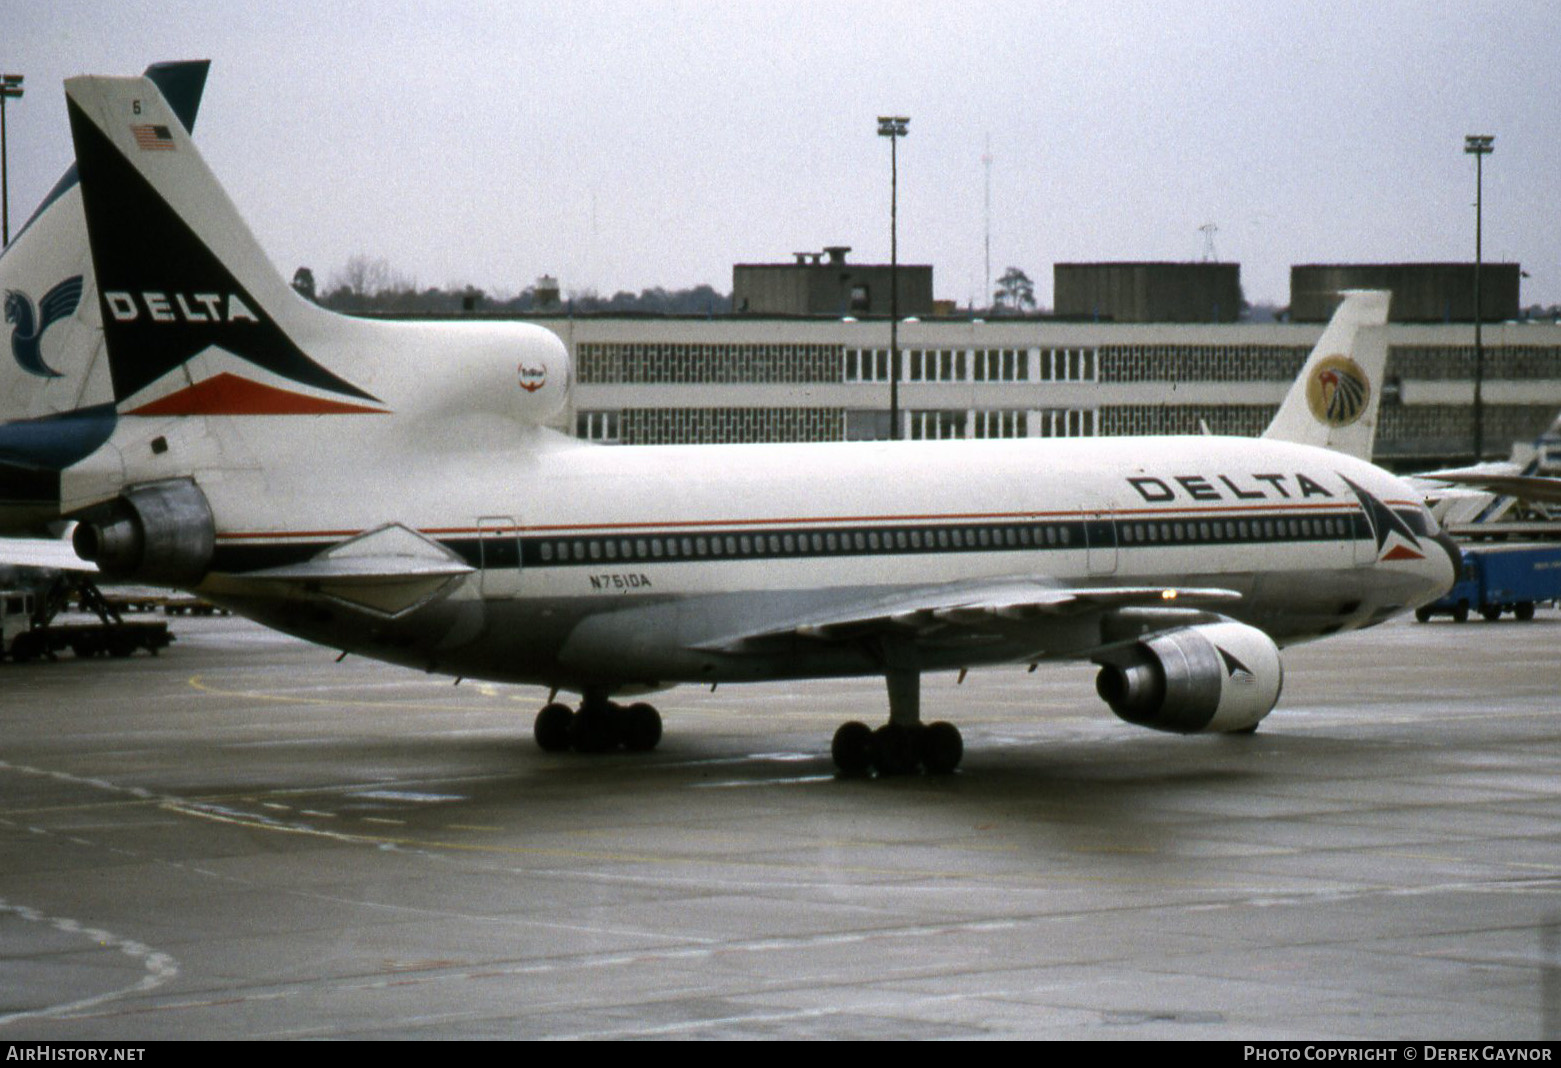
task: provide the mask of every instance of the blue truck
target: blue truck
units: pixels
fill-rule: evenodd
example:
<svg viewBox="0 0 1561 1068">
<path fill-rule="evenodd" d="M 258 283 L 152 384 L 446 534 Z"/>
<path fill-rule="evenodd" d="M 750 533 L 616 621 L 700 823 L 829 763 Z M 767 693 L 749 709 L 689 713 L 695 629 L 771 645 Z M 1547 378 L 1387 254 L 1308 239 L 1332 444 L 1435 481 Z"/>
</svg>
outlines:
<svg viewBox="0 0 1561 1068">
<path fill-rule="evenodd" d="M 1416 610 L 1416 618 L 1422 623 L 1439 614 L 1450 615 L 1458 622 L 1466 621 L 1471 612 L 1477 612 L 1488 620 L 1495 621 L 1508 611 L 1519 620 L 1532 620 L 1537 606 L 1561 604 L 1561 543 L 1544 544 L 1494 544 L 1465 547 L 1462 551 L 1463 564 L 1459 580 L 1444 598 Z"/>
</svg>

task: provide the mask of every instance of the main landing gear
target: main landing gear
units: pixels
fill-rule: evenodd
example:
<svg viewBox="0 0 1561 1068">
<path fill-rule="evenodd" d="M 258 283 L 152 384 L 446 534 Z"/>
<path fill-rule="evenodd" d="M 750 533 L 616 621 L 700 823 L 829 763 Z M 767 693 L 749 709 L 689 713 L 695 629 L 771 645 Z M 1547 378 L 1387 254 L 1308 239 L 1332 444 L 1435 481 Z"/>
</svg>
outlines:
<svg viewBox="0 0 1561 1068">
<path fill-rule="evenodd" d="M 890 708 L 890 721 L 875 730 L 858 721 L 845 722 L 835 733 L 830 751 L 837 768 L 842 775 L 865 775 L 874 770 L 881 776 L 911 774 L 920 769 L 930 774 L 949 774 L 959 766 L 963 755 L 963 741 L 958 728 L 947 722 L 921 723 L 919 704 L 919 672 L 909 668 L 894 668 L 886 671 Z"/>
<path fill-rule="evenodd" d="M 651 705 L 644 703 L 621 705 L 598 696 L 586 695 L 577 712 L 560 703 L 550 703 L 539 712 L 534 722 L 534 737 L 539 747 L 547 752 L 559 752 L 571 749 L 583 753 L 599 753 L 615 751 L 621 748 L 633 752 L 645 752 L 655 748 L 662 736 L 662 722 L 659 712 Z"/>
</svg>

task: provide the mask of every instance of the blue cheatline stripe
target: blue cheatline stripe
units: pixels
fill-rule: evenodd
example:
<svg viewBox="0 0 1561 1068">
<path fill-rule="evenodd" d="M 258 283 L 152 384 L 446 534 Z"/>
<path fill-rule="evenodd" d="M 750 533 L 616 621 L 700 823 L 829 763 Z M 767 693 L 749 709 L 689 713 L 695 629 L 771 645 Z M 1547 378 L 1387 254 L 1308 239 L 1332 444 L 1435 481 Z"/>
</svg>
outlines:
<svg viewBox="0 0 1561 1068">
<path fill-rule="evenodd" d="M 117 424 L 117 417 L 113 405 L 97 405 L 49 416 L 0 423 L 0 463 L 47 471 L 58 472 L 86 457 L 108 440 Z"/>
</svg>

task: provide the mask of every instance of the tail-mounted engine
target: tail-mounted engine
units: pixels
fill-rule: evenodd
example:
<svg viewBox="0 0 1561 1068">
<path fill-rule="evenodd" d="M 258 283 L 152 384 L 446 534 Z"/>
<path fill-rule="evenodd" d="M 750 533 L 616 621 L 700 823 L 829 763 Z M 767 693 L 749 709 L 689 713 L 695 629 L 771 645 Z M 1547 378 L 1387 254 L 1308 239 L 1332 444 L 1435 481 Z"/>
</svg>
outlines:
<svg viewBox="0 0 1561 1068">
<path fill-rule="evenodd" d="M 181 479 L 143 484 L 126 489 L 121 496 L 81 517 L 72 537 L 77 555 L 96 564 L 105 578 L 179 587 L 197 585 L 209 570 L 215 545 L 215 521 L 204 494 L 192 481 Z"/>
<path fill-rule="evenodd" d="M 546 329 L 530 324 L 499 322 L 464 322 L 432 324 L 374 324 L 380 327 L 394 327 L 383 335 L 399 349 L 418 353 L 416 387 L 398 409 L 441 417 L 480 414 L 498 415 L 523 425 L 543 425 L 558 419 L 567 404 L 571 387 L 572 368 L 568 350 L 558 337 Z"/>
<path fill-rule="evenodd" d="M 1226 622 L 1187 627 L 1163 633 L 1096 658 L 1101 667 L 1096 690 L 1120 718 L 1137 725 L 1175 733 L 1226 732 L 1253 728 L 1274 708 L 1282 686 L 1283 671 L 1277 647 L 1265 633 L 1245 624 Z"/>
</svg>

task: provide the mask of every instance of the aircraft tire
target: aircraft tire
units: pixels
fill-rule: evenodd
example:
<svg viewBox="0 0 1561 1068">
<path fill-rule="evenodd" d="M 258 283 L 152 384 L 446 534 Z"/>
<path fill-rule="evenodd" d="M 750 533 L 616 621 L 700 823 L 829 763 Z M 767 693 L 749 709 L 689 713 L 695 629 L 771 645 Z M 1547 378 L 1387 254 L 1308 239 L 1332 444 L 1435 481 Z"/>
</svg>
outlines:
<svg viewBox="0 0 1561 1068">
<path fill-rule="evenodd" d="M 574 749 L 581 753 L 603 753 L 617 748 L 619 733 L 617 728 L 620 711 L 619 706 L 610 702 L 600 701 L 585 701 L 572 718 L 570 740 Z"/>
<path fill-rule="evenodd" d="M 536 716 L 533 729 L 534 737 L 539 748 L 546 752 L 559 752 L 567 750 L 571 744 L 571 722 L 575 714 L 569 707 L 558 703 L 552 703 L 543 707 Z"/>
<path fill-rule="evenodd" d="M 880 775 L 902 775 L 914 773 L 920 764 L 918 730 L 887 723 L 872 733 L 872 763 Z"/>
<path fill-rule="evenodd" d="M 947 774 L 953 772 L 960 764 L 963 754 L 963 740 L 958 728 L 949 722 L 939 721 L 927 726 L 921 733 L 919 744 L 922 765 L 928 774 Z"/>
<path fill-rule="evenodd" d="M 858 776 L 867 774 L 872 768 L 872 731 L 867 725 L 857 721 L 850 721 L 838 728 L 833 738 L 831 749 L 832 758 L 841 775 Z"/>
<path fill-rule="evenodd" d="M 620 719 L 619 731 L 624 747 L 631 752 L 648 752 L 656 747 L 662 736 L 662 721 L 658 710 L 646 703 L 635 703 L 624 709 Z"/>
</svg>

